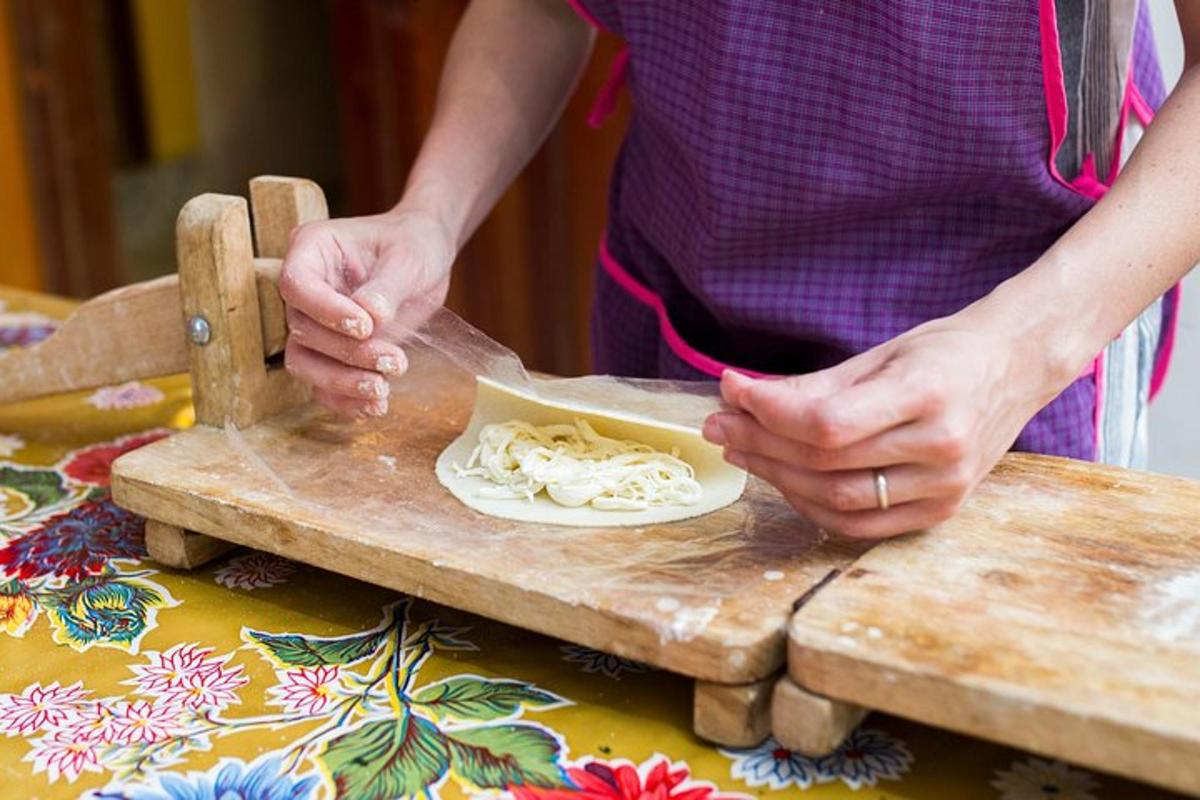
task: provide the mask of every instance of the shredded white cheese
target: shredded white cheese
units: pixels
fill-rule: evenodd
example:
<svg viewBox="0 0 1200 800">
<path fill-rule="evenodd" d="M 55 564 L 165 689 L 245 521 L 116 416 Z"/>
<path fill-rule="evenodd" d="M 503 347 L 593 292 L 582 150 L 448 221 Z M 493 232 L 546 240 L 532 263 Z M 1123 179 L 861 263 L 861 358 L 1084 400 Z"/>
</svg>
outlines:
<svg viewBox="0 0 1200 800">
<path fill-rule="evenodd" d="M 577 419 L 574 424 L 536 426 L 520 421 L 490 424 L 480 429 L 479 442 L 465 466 L 453 465 L 459 477 L 479 476 L 495 484 L 481 488 L 477 495 L 492 499 L 524 499 L 531 502 L 543 489 L 551 500 L 568 508 L 589 505 L 600 510 L 644 510 L 651 506 L 695 504 L 703 493 L 690 465 L 678 457 L 676 448 L 669 455 L 637 442 L 610 438 L 598 434 L 585 420 Z"/>
</svg>

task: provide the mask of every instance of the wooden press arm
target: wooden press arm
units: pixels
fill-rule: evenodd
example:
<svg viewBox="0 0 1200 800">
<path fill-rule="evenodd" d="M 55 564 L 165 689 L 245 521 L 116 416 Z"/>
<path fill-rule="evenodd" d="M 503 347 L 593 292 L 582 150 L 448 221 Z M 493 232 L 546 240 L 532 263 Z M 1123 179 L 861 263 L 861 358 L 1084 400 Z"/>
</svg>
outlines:
<svg viewBox="0 0 1200 800">
<path fill-rule="evenodd" d="M 186 321 L 182 314 L 178 275 L 172 275 L 116 289 L 81 304 L 51 337 L 36 345 L 0 353 L 0 404 L 136 380 L 188 372 L 189 364 Z M 276 285 L 282 260 L 275 258 L 255 258 L 258 303 L 266 358 L 283 352 L 287 335 L 284 307 Z"/>
</svg>

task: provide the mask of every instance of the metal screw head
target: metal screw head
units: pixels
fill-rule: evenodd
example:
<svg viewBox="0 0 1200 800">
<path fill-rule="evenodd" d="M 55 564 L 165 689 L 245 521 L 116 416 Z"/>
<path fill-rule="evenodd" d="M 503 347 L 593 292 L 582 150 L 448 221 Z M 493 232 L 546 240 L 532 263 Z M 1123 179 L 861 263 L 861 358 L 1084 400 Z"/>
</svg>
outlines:
<svg viewBox="0 0 1200 800">
<path fill-rule="evenodd" d="M 211 328 L 209 322 L 201 315 L 195 315 L 189 318 L 187 325 L 187 334 L 190 341 L 199 346 L 205 346 L 211 341 Z"/>
</svg>

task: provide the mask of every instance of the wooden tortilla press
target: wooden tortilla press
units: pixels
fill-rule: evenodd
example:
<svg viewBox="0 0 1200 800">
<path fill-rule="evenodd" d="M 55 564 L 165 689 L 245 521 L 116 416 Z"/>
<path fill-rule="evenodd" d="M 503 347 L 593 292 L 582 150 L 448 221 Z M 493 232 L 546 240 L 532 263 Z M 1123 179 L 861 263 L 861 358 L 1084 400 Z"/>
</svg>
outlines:
<svg viewBox="0 0 1200 800">
<path fill-rule="evenodd" d="M 439 493 L 431 461 L 467 420 L 474 388 L 460 376 L 429 402 L 450 413 L 442 420 L 396 401 L 387 419 L 362 422 L 335 435 L 312 436 L 320 414 L 278 364 L 286 337 L 283 308 L 275 283 L 291 229 L 327 214 L 321 189 L 309 181 L 264 176 L 250 183 L 254 232 L 245 199 L 215 195 L 196 197 L 181 211 L 178 228 L 179 275 L 113 291 L 82 305 L 52 338 L 37 346 L 0 355 L 0 403 L 185 371 L 191 372 L 198 425 L 123 456 L 113 466 L 113 499 L 146 518 L 146 540 L 153 559 L 176 568 L 195 568 L 238 542 L 695 678 L 694 726 L 700 736 L 731 746 L 753 746 L 772 733 L 782 745 L 813 755 L 831 750 L 874 708 L 1185 792 L 1200 790 L 1200 484 L 1175 478 L 1039 456 L 1013 454 L 1005 457 L 957 517 L 929 531 L 868 547 L 813 539 L 792 551 L 758 551 L 750 536 L 731 560 L 707 561 L 705 520 L 639 530 L 637 535 L 677 548 L 684 569 L 665 577 L 704 586 L 717 569 L 746 588 L 722 599 L 704 625 L 686 636 L 664 638 L 656 614 L 670 607 L 564 578 L 514 584 L 511 567 L 585 563 L 599 548 L 637 548 L 628 531 L 605 529 L 563 539 L 553 552 L 516 547 L 495 564 L 485 554 L 437 548 L 349 523 L 331 507 L 353 490 L 352 475 L 403 448 L 395 481 L 415 493 Z M 326 466 L 330 496 L 301 506 L 263 484 L 261 472 L 230 452 L 225 426 L 233 426 L 254 451 Z M 479 519 L 463 509 L 459 534 L 483 542 L 505 521 Z M 750 508 L 779 502 L 769 489 L 753 481 L 741 503 Z M 803 540 L 808 528 L 792 517 L 787 533 Z M 626 565 L 632 582 L 642 575 L 637 560 Z"/>
</svg>

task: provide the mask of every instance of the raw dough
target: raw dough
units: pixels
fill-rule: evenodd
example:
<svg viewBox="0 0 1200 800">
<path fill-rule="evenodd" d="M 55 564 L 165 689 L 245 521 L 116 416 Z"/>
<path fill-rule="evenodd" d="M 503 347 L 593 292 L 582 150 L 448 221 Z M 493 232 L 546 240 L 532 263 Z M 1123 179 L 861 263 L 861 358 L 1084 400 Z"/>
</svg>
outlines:
<svg viewBox="0 0 1200 800">
<path fill-rule="evenodd" d="M 439 481 L 467 506 L 484 514 L 527 522 L 591 527 L 638 526 L 682 520 L 711 512 L 737 501 L 746 484 L 746 472 L 724 462 L 721 449 L 705 441 L 697 429 L 557 402 L 549 402 L 481 377 L 477 381 L 476 409 L 465 431 L 446 448 L 437 460 L 436 471 Z M 454 464 L 466 464 L 479 440 L 479 432 L 486 424 L 520 420 L 539 426 L 572 423 L 577 419 L 584 419 L 601 435 L 640 442 L 664 452 L 677 448 L 681 459 L 692 465 L 703 492 L 699 501 L 690 505 L 653 506 L 644 510 L 601 510 L 591 506 L 569 507 L 561 505 L 541 494 L 534 497 L 533 501 L 480 497 L 479 489 L 494 485 L 483 477 L 459 476 Z"/>
</svg>

